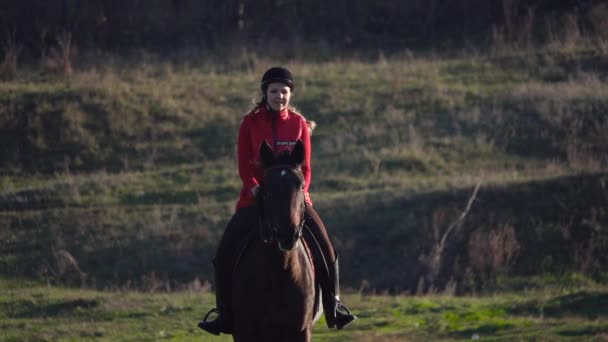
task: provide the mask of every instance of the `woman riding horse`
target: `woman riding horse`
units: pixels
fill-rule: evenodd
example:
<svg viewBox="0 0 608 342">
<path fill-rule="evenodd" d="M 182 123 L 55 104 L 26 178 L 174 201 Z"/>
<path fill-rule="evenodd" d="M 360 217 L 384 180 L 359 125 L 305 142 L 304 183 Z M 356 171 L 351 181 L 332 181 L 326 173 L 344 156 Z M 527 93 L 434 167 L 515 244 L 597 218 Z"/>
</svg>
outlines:
<svg viewBox="0 0 608 342">
<path fill-rule="evenodd" d="M 293 78 L 290 71 L 281 67 L 272 67 L 265 72 L 261 81 L 262 99 L 242 120 L 238 136 L 238 169 L 243 185 L 235 213 L 228 224 L 218 247 L 214 261 L 215 271 L 216 308 L 212 309 L 198 326 L 205 331 L 217 335 L 221 333 L 232 334 L 232 300 L 231 285 L 232 273 L 238 248 L 251 229 L 258 218 L 256 207 L 256 196 L 263 178 L 263 168 L 259 158 L 259 148 L 264 141 L 269 142 L 275 153 L 291 149 L 298 140 L 302 140 L 305 154 L 301 168 L 304 179 L 305 212 L 304 216 L 305 224 L 304 236 L 313 253 L 315 275 L 319 280 L 322 293 L 322 300 L 327 324 L 329 328 L 341 329 L 357 319 L 339 299 L 339 284 L 338 257 L 332 245 L 325 227 L 319 216 L 312 206 L 312 202 L 308 191 L 311 178 L 310 160 L 311 156 L 310 134 L 312 129 L 304 117 L 289 106 L 294 86 Z M 219 313 L 215 320 L 207 321 L 210 312 Z"/>
</svg>

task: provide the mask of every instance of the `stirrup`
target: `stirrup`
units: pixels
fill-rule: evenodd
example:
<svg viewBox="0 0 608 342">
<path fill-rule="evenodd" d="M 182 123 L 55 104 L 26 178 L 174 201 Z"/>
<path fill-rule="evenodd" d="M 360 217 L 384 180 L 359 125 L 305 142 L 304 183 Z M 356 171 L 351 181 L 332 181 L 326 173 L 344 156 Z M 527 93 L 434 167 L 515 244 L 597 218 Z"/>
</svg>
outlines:
<svg viewBox="0 0 608 342">
<path fill-rule="evenodd" d="M 221 327 L 219 325 L 220 322 L 217 321 L 221 315 L 217 308 L 213 308 L 205 315 L 202 321 L 198 323 L 197 327 L 205 331 L 215 335 L 219 336 L 222 331 Z M 209 317 L 212 313 L 214 313 L 218 314 L 218 317 L 213 321 L 208 321 Z"/>
<path fill-rule="evenodd" d="M 341 312 L 342 314 L 351 315 L 352 315 L 352 313 L 348 307 L 344 304 L 338 301 L 336 305 L 336 310 L 337 312 Z"/>
<path fill-rule="evenodd" d="M 219 316 L 220 314 L 217 308 L 213 308 L 205 315 L 201 323 L 207 323 L 208 321 L 208 317 L 211 315 L 209 314 L 215 313 Z"/>
<path fill-rule="evenodd" d="M 345 327 L 353 323 L 357 318 L 350 310 L 346 305 L 338 301 L 336 304 L 335 326 L 338 331 Z M 339 317 L 343 318 L 343 320 L 340 320 Z"/>
</svg>

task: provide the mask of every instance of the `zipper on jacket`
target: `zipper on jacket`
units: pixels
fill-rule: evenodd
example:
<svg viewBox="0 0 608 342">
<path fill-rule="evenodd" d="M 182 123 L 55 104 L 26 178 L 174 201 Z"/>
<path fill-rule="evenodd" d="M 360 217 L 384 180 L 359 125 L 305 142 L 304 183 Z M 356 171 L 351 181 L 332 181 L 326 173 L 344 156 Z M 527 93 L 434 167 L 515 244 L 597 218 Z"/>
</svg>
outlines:
<svg viewBox="0 0 608 342">
<path fill-rule="evenodd" d="M 277 146 L 278 146 L 277 139 L 277 122 L 276 124 L 278 114 L 272 113 L 271 112 L 272 118 L 272 125 L 273 145 L 273 149 L 275 153 L 278 153 Z"/>
</svg>

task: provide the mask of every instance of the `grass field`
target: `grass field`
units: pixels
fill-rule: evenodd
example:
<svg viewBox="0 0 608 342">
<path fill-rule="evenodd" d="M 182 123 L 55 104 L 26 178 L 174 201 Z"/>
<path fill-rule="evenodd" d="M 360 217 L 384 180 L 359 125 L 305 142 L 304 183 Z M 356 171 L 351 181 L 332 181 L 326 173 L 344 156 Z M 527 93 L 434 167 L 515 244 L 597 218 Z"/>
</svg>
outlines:
<svg viewBox="0 0 608 342">
<path fill-rule="evenodd" d="M 403 296 L 348 294 L 345 299 L 360 318 L 355 324 L 341 331 L 330 330 L 325 327 L 323 319 L 316 324 L 313 335 L 313 341 L 452 341 L 463 340 L 520 341 L 606 341 L 608 337 L 608 291 L 605 286 L 570 287 L 556 286 L 550 289 L 488 295 L 456 297 L 443 295 Z M 69 289 L 35 283 L 26 284 L 12 280 L 1 280 L 2 295 L 0 299 L 1 341 L 230 341 L 229 336 L 217 337 L 203 333 L 195 325 L 213 301 L 212 294 L 193 290 L 165 293 L 148 293 L 128 291 L 103 292 L 83 289 Z"/>
<path fill-rule="evenodd" d="M 347 289 L 346 299 L 361 319 L 355 326 L 339 333 L 327 331 L 320 321 L 315 330 L 315 341 L 409 341 L 482 339 L 507 341 L 607 340 L 608 268 L 608 55 L 606 49 L 586 45 L 574 48 L 526 50 L 499 54 L 470 53 L 451 57 L 399 55 L 368 60 L 353 59 L 321 62 L 285 61 L 297 77 L 293 104 L 319 125 L 313 136 L 313 182 L 310 189 L 316 207 L 327 224 L 341 256 L 342 285 Z M 201 340 L 196 324 L 212 303 L 210 262 L 222 231 L 233 210 L 240 184 L 235 167 L 235 140 L 240 120 L 257 95 L 259 76 L 275 62 L 248 55 L 247 60 L 232 67 L 219 67 L 195 61 L 180 63 L 146 60 L 136 64 L 116 60 L 95 62 L 67 77 L 23 69 L 14 80 L 0 82 L 0 337 L 3 341 L 158 340 Z M 477 184 L 481 187 L 463 224 L 449 230 L 463 211 Z"/>
</svg>

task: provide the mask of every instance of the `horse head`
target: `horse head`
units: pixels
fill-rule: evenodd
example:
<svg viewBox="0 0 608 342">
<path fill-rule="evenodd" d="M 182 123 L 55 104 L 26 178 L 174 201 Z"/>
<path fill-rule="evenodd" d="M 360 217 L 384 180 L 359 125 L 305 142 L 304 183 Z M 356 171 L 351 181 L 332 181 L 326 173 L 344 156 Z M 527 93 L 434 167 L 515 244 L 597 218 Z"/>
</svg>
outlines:
<svg viewBox="0 0 608 342">
<path fill-rule="evenodd" d="M 291 150 L 276 155 L 266 141 L 262 144 L 260 150 L 260 155 L 264 170 L 264 174 L 261 191 L 261 227 L 263 239 L 268 243 L 276 241 L 281 251 L 291 251 L 297 244 L 301 236 L 304 223 L 305 197 L 304 192 L 304 179 L 301 169 L 301 165 L 304 161 L 305 156 L 303 143 L 299 140 Z"/>
</svg>

